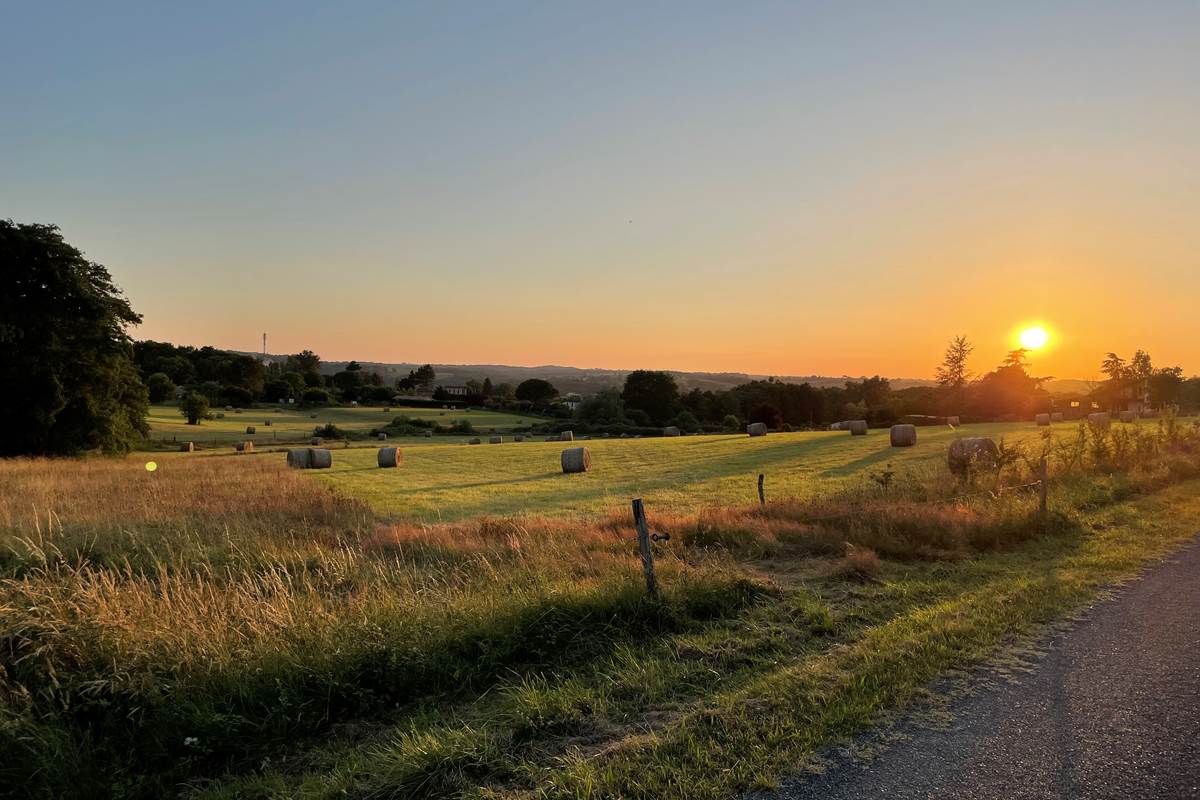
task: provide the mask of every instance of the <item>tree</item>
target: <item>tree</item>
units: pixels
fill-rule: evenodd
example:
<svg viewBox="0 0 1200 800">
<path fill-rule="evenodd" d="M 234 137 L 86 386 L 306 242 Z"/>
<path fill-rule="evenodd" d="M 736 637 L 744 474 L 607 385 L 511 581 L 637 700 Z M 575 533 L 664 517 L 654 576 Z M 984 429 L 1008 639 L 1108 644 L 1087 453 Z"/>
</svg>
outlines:
<svg viewBox="0 0 1200 800">
<path fill-rule="evenodd" d="M 643 411 L 655 425 L 663 425 L 674 415 L 678 400 L 678 388 L 674 377 L 668 373 L 659 371 L 637 370 L 627 375 L 622 393 L 622 397 L 627 408 Z"/>
<path fill-rule="evenodd" d="M 173 398 L 176 391 L 176 386 L 169 376 L 162 372 L 158 372 L 150 375 L 146 380 L 149 401 L 152 403 L 161 403 Z"/>
<path fill-rule="evenodd" d="M 625 422 L 625 410 L 620 391 L 613 386 L 600 391 L 595 395 L 582 402 L 576 412 L 577 417 L 582 421 L 590 423 L 617 424 Z"/>
<path fill-rule="evenodd" d="M 1147 381 L 1147 390 L 1151 405 L 1156 408 L 1163 408 L 1167 406 L 1180 404 L 1184 387 L 1183 373 L 1180 367 L 1156 369 Z"/>
<path fill-rule="evenodd" d="M 56 225 L 21 224 L 0 220 L 0 386 L 0 416 L 5 422 L 6 435 L 0 439 L 0 455 L 35 454 L 72 454 L 91 449 L 115 454 L 128 451 L 147 434 L 148 395 L 132 357 L 132 344 L 126 329 L 141 322 L 103 265 L 88 261 L 79 250 L 64 241 Z"/>
<path fill-rule="evenodd" d="M 935 376 L 937 381 L 940 386 L 951 389 L 959 389 L 970 380 L 971 375 L 967 367 L 968 359 L 974 348 L 965 336 L 960 335 L 955 337 L 947 348 L 941 365 L 937 368 Z"/>
<path fill-rule="evenodd" d="M 1106 375 L 1109 380 L 1115 382 L 1121 381 L 1125 376 L 1126 365 L 1124 359 L 1113 352 L 1109 352 L 1101 365 L 1101 372 Z"/>
<path fill-rule="evenodd" d="M 180 414 L 185 417 L 188 425 L 197 425 L 208 416 L 210 407 L 208 397 L 198 392 L 193 391 L 186 394 L 179 403 Z"/>
<path fill-rule="evenodd" d="M 1028 366 L 1028 356 L 1029 350 L 1026 348 L 1018 348 L 1008 352 L 1002 362 L 1001 367 L 1024 367 Z"/>
<path fill-rule="evenodd" d="M 535 405 L 547 405 L 560 395 L 558 391 L 549 381 L 538 378 L 531 378 L 523 381 L 517 386 L 515 394 L 518 400 L 531 403 Z"/>
</svg>

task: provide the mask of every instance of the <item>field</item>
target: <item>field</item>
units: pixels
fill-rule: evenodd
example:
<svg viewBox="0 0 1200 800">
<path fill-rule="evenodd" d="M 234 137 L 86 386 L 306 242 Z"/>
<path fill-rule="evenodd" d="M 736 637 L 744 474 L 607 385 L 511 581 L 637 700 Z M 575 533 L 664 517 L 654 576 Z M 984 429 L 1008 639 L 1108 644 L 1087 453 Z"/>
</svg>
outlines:
<svg viewBox="0 0 1200 800">
<path fill-rule="evenodd" d="M 154 405 L 151 409 L 148 419 L 151 429 L 150 440 L 157 444 L 192 441 L 201 446 L 227 446 L 236 441 L 253 440 L 257 446 L 308 441 L 315 426 L 331 424 L 352 433 L 365 434 L 374 428 L 383 426 L 399 416 L 432 421 L 448 427 L 454 420 L 468 420 L 479 431 L 486 432 L 492 428 L 503 431 L 540 422 L 540 418 L 499 411 L 392 407 L 386 412 L 380 407 L 341 407 L 301 408 L 284 406 L 281 412 L 273 406 L 243 410 L 239 413 L 216 408 L 212 412 L 225 414 L 224 418 L 207 420 L 196 426 L 187 425 L 174 405 Z M 438 436 L 433 441 L 439 443 L 458 443 L 471 437 L 463 436 Z M 246 426 L 256 426 L 256 434 L 245 434 Z"/>
<path fill-rule="evenodd" d="M 1082 606 L 1104 586 L 1191 539 L 1200 505 L 1200 427 L 1166 419 L 1078 439 L 1078 428 L 1064 425 L 1051 452 L 1050 514 L 1040 515 L 1034 492 L 994 490 L 1030 480 L 1027 457 L 965 485 L 950 476 L 942 462 L 950 431 L 923 430 L 918 448 L 893 452 L 883 431 L 860 437 L 837 433 L 588 442 L 598 458 L 591 476 L 556 475 L 558 443 L 415 447 L 399 471 L 369 467 L 374 448 L 334 452 L 337 468 L 327 473 L 289 471 L 280 456 L 171 455 L 152 473 L 136 459 L 0 460 L 0 794 L 45 798 L 73 796 L 236 798 L 680 798 L 727 798 L 772 783 L 815 751 L 914 699 L 943 670 L 966 666 Z M 654 545 L 662 596 L 647 598 L 626 502 L 634 493 L 645 495 L 653 528 L 671 537 Z M 1044 442 L 1033 425 L 973 427 L 1023 442 L 1031 459 Z M 768 474 L 766 507 L 753 494 L 757 472 Z M 416 501 L 440 483 L 446 493 L 426 507 Z"/>
<path fill-rule="evenodd" d="M 757 475 L 763 472 L 769 498 L 805 500 L 872 483 L 868 475 L 894 471 L 897 481 L 920 480 L 927 470 L 943 468 L 950 442 L 961 436 L 990 436 L 1013 444 L 1038 445 L 1046 428 L 1022 423 L 999 424 L 920 428 L 916 447 L 890 448 L 888 430 L 873 430 L 866 436 L 852 436 L 847 432 L 782 433 L 754 439 L 741 434 L 631 440 L 595 439 L 570 445 L 539 441 L 445 448 L 419 444 L 404 447 L 405 465 L 397 470 L 377 470 L 374 449 L 335 453 L 333 469 L 312 474 L 348 494 L 366 500 L 376 512 L 391 517 L 429 521 L 462 519 L 481 514 L 597 515 L 628 512 L 630 497 L 644 497 L 649 507 L 671 513 L 693 513 L 706 507 L 752 503 L 757 500 Z M 584 475 L 563 475 L 559 463 L 560 451 L 569 446 L 587 446 L 593 455 L 593 471 Z M 1049 429 L 1062 441 L 1078 434 L 1078 425 L 1063 423 Z M 1157 426 L 1148 420 L 1123 427 L 1151 431 Z"/>
</svg>

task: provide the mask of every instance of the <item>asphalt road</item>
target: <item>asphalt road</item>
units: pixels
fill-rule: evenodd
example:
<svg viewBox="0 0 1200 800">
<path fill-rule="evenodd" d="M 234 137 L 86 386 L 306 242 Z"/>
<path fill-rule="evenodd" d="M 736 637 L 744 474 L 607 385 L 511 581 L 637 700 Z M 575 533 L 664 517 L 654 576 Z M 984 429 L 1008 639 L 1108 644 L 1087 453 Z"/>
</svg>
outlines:
<svg viewBox="0 0 1200 800">
<path fill-rule="evenodd" d="M 967 693 L 943 730 L 902 722 L 895 728 L 903 737 L 869 762 L 838 757 L 823 775 L 796 778 L 766 797 L 790 800 L 973 798 L 1200 798 L 1200 546 L 1194 544 L 1113 596 L 1095 605 L 1081 621 L 1053 637 L 1031 671 L 1017 680 Z"/>
</svg>

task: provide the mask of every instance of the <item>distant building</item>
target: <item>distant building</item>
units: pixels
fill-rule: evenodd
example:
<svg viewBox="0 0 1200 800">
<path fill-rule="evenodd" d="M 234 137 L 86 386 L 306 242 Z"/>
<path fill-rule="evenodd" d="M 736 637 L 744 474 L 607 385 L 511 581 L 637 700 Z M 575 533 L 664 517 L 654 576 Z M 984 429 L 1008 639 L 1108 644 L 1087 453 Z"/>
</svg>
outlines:
<svg viewBox="0 0 1200 800">
<path fill-rule="evenodd" d="M 466 397 L 468 393 L 466 386 L 458 386 L 440 386 L 439 388 L 447 395 L 453 397 Z"/>
</svg>

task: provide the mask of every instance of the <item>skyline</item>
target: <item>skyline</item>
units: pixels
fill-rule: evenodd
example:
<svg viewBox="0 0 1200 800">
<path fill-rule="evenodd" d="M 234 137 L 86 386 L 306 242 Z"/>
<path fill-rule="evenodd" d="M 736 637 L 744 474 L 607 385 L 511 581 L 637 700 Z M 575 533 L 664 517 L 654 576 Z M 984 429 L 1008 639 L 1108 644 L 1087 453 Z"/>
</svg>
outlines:
<svg viewBox="0 0 1200 800">
<path fill-rule="evenodd" d="M 1062 378 L 1095 378 L 1104 353 L 1146 349 L 1158 364 L 1200 374 L 1195 298 L 1200 295 L 1200 234 L 1193 222 L 1200 188 L 1199 6 L 1164 2 L 1152 14 L 1114 4 L 1009 4 L 996 8 L 756 5 L 750 14 L 716 4 L 587 7 L 526 4 L 450 9 L 368 4 L 349 14 L 304 3 L 208 9 L 22 7 L 10 13 L 0 67 L 18 79 L 0 86 L 0 143 L 11 156 L 0 168 L 0 217 L 58 224 L 67 240 L 107 267 L 145 320 L 134 337 L 252 351 L 265 329 L 282 350 L 312 349 L 330 360 L 573 366 L 762 374 L 931 376 L 950 337 L 965 333 L 976 345 L 976 370 L 998 364 L 1020 327 L 1043 322 L 1054 334 L 1033 371 Z"/>
</svg>

